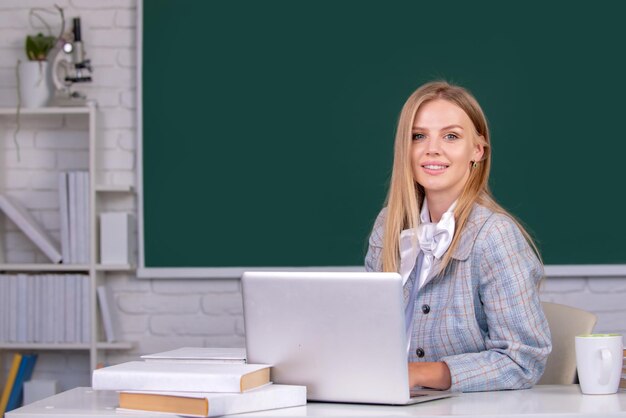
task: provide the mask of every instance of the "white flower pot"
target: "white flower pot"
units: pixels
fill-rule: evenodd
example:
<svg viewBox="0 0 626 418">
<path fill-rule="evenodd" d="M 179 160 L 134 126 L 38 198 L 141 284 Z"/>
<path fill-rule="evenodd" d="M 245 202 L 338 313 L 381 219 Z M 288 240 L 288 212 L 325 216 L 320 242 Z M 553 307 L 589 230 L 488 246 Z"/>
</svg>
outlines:
<svg viewBox="0 0 626 418">
<path fill-rule="evenodd" d="M 21 106 L 25 108 L 36 108 L 45 106 L 50 98 L 51 92 L 48 74 L 48 62 L 44 61 L 22 61 L 18 63 L 19 85 L 21 102 Z"/>
</svg>

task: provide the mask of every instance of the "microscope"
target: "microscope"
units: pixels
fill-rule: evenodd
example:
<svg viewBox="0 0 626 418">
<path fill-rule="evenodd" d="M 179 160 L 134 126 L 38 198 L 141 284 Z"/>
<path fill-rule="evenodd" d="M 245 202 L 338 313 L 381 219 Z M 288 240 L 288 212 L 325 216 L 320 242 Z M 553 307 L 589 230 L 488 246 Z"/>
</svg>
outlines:
<svg viewBox="0 0 626 418">
<path fill-rule="evenodd" d="M 50 105 L 57 106 L 82 106 L 86 104 L 86 96 L 80 92 L 71 90 L 74 83 L 79 83 L 92 82 L 92 68 L 89 59 L 86 59 L 86 55 L 82 41 L 80 18 L 73 18 L 73 28 L 71 32 L 64 35 L 52 55 L 54 56 L 51 67 L 51 76 L 55 91 Z"/>
</svg>

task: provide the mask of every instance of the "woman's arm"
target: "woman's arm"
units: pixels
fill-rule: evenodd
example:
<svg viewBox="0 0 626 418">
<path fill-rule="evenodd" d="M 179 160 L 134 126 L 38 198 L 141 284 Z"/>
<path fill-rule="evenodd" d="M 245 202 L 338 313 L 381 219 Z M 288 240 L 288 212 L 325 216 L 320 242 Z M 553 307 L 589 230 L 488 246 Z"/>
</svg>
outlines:
<svg viewBox="0 0 626 418">
<path fill-rule="evenodd" d="M 543 267 L 513 221 L 505 215 L 495 214 L 488 220 L 477 238 L 471 255 L 478 277 L 480 301 L 486 317 L 487 332 L 483 335 L 486 351 L 448 356 L 442 359 L 450 369 L 452 390 L 477 391 L 528 388 L 537 382 L 543 373 L 547 357 L 551 350 L 551 341 L 548 325 L 542 310 L 539 298 L 538 285 L 543 273 Z"/>
</svg>

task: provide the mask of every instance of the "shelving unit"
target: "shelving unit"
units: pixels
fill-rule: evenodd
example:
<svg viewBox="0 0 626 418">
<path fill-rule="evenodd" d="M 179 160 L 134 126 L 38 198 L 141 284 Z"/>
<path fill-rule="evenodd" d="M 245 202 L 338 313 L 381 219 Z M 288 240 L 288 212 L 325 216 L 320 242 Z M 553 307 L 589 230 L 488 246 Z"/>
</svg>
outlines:
<svg viewBox="0 0 626 418">
<path fill-rule="evenodd" d="M 0 264 L 0 273 L 16 273 L 20 272 L 33 273 L 84 273 L 88 275 L 90 284 L 89 299 L 91 314 L 91 338 L 89 343 L 24 343 L 0 342 L 0 351 L 15 350 L 45 351 L 54 350 L 84 350 L 89 352 L 91 370 L 95 369 L 97 364 L 102 362 L 104 352 L 108 350 L 126 350 L 132 348 L 132 344 L 127 342 L 120 342 L 110 343 L 102 341 L 104 337 L 100 317 L 98 313 L 96 289 L 98 285 L 104 284 L 107 272 L 131 271 L 136 268 L 131 265 L 103 265 L 98 262 L 98 255 L 97 222 L 99 211 L 99 199 L 105 199 L 112 193 L 134 193 L 133 186 L 125 186 L 104 184 L 98 176 L 97 163 L 97 107 L 93 104 L 80 107 L 47 107 L 36 109 L 20 109 L 20 123 L 22 127 L 29 125 L 27 116 L 56 115 L 83 115 L 88 118 L 88 141 L 89 157 L 88 166 L 90 187 L 89 192 L 90 211 L 89 218 L 90 246 L 89 263 L 76 265 L 70 264 L 54 264 L 44 263 L 22 264 Z M 0 108 L 0 120 L 10 117 L 16 118 L 17 108 Z"/>
</svg>

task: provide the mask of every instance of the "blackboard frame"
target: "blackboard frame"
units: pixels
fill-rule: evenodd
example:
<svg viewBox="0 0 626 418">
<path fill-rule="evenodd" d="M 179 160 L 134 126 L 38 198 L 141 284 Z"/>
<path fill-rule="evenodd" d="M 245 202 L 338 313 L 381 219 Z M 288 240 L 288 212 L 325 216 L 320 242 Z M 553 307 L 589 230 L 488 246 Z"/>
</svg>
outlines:
<svg viewBox="0 0 626 418">
<path fill-rule="evenodd" d="M 143 12 L 143 1 L 139 0 L 137 6 L 137 18 L 138 22 L 137 33 L 137 130 L 138 136 L 137 159 L 138 225 L 139 241 L 139 254 L 138 277 L 145 278 L 238 278 L 244 270 L 292 270 L 296 269 L 303 270 L 334 270 L 355 271 L 362 270 L 363 266 L 332 266 L 300 267 L 296 268 L 280 266 L 274 267 L 256 267 L 252 266 L 242 267 L 186 267 L 182 266 L 164 267 L 156 267 L 145 265 L 145 251 L 144 196 L 143 157 L 144 153 L 143 144 L 143 84 L 142 80 Z M 546 264 L 546 275 L 553 277 L 594 276 L 626 276 L 626 264 Z"/>
</svg>

